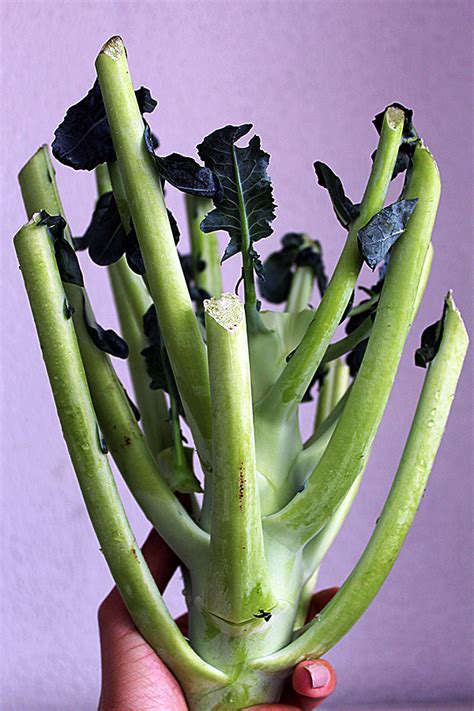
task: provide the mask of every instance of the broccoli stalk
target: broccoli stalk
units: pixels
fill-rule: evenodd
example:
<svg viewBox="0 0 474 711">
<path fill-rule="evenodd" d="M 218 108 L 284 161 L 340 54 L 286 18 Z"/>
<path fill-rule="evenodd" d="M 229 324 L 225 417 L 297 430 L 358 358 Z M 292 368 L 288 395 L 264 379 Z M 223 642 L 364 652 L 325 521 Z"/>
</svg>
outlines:
<svg viewBox="0 0 474 711">
<path fill-rule="evenodd" d="M 381 137 L 366 190 L 359 206 L 345 197 L 341 181 L 322 162 L 315 165 L 320 184 L 328 189 L 339 220 L 348 231 L 346 244 L 328 286 L 319 245 L 304 234 L 286 234 L 281 248 L 262 265 L 254 243 L 270 235 L 275 206 L 267 169 L 269 159 L 255 136 L 245 148 L 234 145 L 251 126 L 226 126 L 207 137 L 197 148 L 204 166 L 180 155 L 158 156 L 143 114 L 156 106 L 147 89 L 133 90 L 123 40 L 114 36 L 103 46 L 96 63 L 98 82 L 84 100 L 70 109 L 56 135 L 53 153 L 75 169 L 96 169 L 99 202 L 82 244 L 99 263 L 107 266 L 125 341 L 96 323 L 73 246 L 78 246 L 65 217 L 48 148 L 43 145 L 20 172 L 19 180 L 29 222 L 17 232 L 14 241 L 64 436 L 92 523 L 114 580 L 139 631 L 179 679 L 192 710 L 235 709 L 278 700 L 284 679 L 298 661 L 323 655 L 353 626 L 379 591 L 398 555 L 422 497 L 442 437 L 467 348 L 467 334 L 450 292 L 440 321 L 425 331 L 415 362 L 428 367 L 416 413 L 390 493 L 368 545 L 344 585 L 316 619 L 305 625 L 309 602 L 321 564 L 354 502 L 395 377 L 403 348 L 425 288 L 433 256 L 431 239 L 441 187 L 436 162 L 411 125 L 411 111 L 393 105 L 375 119 Z M 108 451 L 148 520 L 181 559 L 189 616 L 189 640 L 183 636 L 169 614 L 133 536 L 109 466 Z M 164 201 L 164 181 L 185 192 L 191 247 L 190 270 L 176 249 L 177 229 Z M 223 258 L 241 254 L 245 301 L 222 291 L 217 232 L 223 230 L 231 236 Z M 204 498 L 185 508 L 175 492 L 195 492 L 199 487 L 180 424 L 185 417 L 204 473 Z M 385 272 L 361 304 L 349 305 L 364 260 L 372 266 L 385 257 Z M 318 380 L 314 433 L 305 443 L 301 437 L 297 413 Z M 110 356 L 127 357 L 141 422 L 114 369 Z M 391 180 L 401 169 L 407 171 L 403 194 L 393 206 L 383 207 Z M 263 276 L 262 295 L 286 306 L 284 311 L 259 310 L 256 288 Z M 348 315 L 347 336 L 333 341 L 338 324 Z M 316 281 L 322 297 L 314 311 L 310 307 Z M 83 117 L 69 125 L 70 111 Z M 87 131 L 87 141 L 71 133 Z"/>
</svg>

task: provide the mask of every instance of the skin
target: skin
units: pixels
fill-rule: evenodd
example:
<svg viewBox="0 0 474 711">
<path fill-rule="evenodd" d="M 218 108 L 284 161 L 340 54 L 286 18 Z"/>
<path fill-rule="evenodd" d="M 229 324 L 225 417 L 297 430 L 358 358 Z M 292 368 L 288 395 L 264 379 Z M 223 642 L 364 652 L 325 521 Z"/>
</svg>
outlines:
<svg viewBox="0 0 474 711">
<path fill-rule="evenodd" d="M 101 604 L 98 615 L 102 664 L 102 687 L 98 711 L 168 711 L 172 708 L 176 711 L 187 711 L 188 707 L 183 693 L 176 679 L 138 632 L 116 588 L 114 588 Z M 324 660 L 307 660 L 296 666 L 283 698 L 283 703 L 255 706 L 245 711 L 311 711 L 321 704 L 332 692 L 336 685 L 336 675 L 330 664 Z M 144 544 L 142 551 L 159 588 L 163 592 L 178 566 L 178 560 L 156 532 L 152 531 Z M 308 620 L 323 608 L 338 589 L 332 588 L 316 594 L 311 603 Z M 187 627 L 187 615 L 183 615 L 176 621 L 184 633 Z"/>
</svg>

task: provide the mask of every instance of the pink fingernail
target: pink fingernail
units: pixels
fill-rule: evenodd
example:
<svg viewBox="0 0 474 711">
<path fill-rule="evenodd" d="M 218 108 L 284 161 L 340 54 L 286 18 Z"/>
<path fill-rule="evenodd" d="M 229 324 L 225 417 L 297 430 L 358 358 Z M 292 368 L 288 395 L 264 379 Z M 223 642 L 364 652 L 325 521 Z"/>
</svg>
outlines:
<svg viewBox="0 0 474 711">
<path fill-rule="evenodd" d="M 311 664 L 304 667 L 308 673 L 310 677 L 311 681 L 311 685 L 313 689 L 321 688 L 325 686 L 329 683 L 330 679 L 330 674 L 328 670 L 324 665 L 320 664 Z"/>
</svg>

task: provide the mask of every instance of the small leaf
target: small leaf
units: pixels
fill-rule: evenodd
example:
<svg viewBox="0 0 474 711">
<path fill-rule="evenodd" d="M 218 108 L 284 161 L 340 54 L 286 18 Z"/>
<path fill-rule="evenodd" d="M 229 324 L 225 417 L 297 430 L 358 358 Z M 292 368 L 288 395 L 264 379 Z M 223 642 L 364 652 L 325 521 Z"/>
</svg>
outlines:
<svg viewBox="0 0 474 711">
<path fill-rule="evenodd" d="M 92 220 L 84 236 L 88 243 L 88 247 L 89 255 L 93 262 L 100 266 L 107 266 L 114 263 L 120 259 L 125 252 L 126 242 L 126 237 L 125 232 L 122 226 L 120 215 L 112 192 L 108 192 L 99 199 L 93 214 Z"/>
<path fill-rule="evenodd" d="M 349 367 L 351 377 L 355 377 L 359 370 L 363 360 L 369 340 L 368 338 L 362 341 L 348 354 L 346 358 L 346 362 Z"/>
<path fill-rule="evenodd" d="M 419 199 L 403 199 L 388 206 L 380 211 L 362 228 L 357 232 L 359 251 L 370 268 L 374 270 L 378 263 L 385 259 L 390 249 L 405 230 L 411 215 Z"/>
<path fill-rule="evenodd" d="M 71 318 L 75 312 L 75 310 L 73 306 L 68 302 L 66 298 L 65 297 L 63 304 L 63 311 L 64 315 L 67 320 L 71 319 Z"/>
<path fill-rule="evenodd" d="M 264 269 L 265 279 L 260 284 L 260 292 L 263 298 L 272 303 L 281 303 L 287 300 L 291 286 L 293 275 L 291 268 L 293 266 L 295 259 L 294 249 L 290 247 L 289 249 L 283 249 L 280 251 L 272 253 L 264 262 Z"/>
<path fill-rule="evenodd" d="M 113 356 L 124 359 L 128 357 L 129 351 L 127 343 L 116 333 L 111 329 L 104 330 L 95 320 L 91 308 L 84 294 L 83 296 L 83 314 L 86 327 L 91 339 L 97 348 Z"/>
<path fill-rule="evenodd" d="M 149 387 L 153 390 L 162 390 L 170 394 L 170 390 L 175 399 L 179 414 L 184 415 L 184 410 L 178 392 L 169 360 L 160 330 L 155 306 L 153 304 L 144 315 L 143 320 L 143 329 L 150 345 L 141 351 L 141 355 L 145 358 L 146 369 L 150 378 L 150 382 Z"/>
<path fill-rule="evenodd" d="M 347 229 L 352 221 L 358 217 L 359 213 L 359 205 L 354 204 L 345 194 L 342 182 L 338 176 L 324 163 L 320 161 L 315 161 L 314 166 L 319 185 L 327 189 L 337 218 L 342 226 Z"/>
<path fill-rule="evenodd" d="M 127 389 L 123 388 L 126 398 L 136 420 L 138 423 L 141 419 L 141 414 L 137 407 L 128 394 Z"/>
<path fill-rule="evenodd" d="M 442 340 L 444 329 L 444 325 L 446 314 L 447 306 L 446 301 L 441 318 L 426 328 L 421 335 L 421 345 L 415 352 L 415 365 L 419 367 L 426 368 L 428 364 L 432 362 L 438 351 Z"/>
<path fill-rule="evenodd" d="M 210 169 L 200 165 L 192 158 L 173 153 L 166 157 L 162 157 L 155 155 L 155 160 L 160 176 L 180 191 L 192 195 L 210 198 L 215 196 L 219 188 L 216 178 Z"/>
<path fill-rule="evenodd" d="M 131 270 L 137 274 L 143 276 L 145 273 L 145 267 L 135 230 L 132 224 L 132 227 L 126 238 L 125 245 L 125 253 L 127 262 Z"/>
<path fill-rule="evenodd" d="M 255 242 L 267 237 L 272 233 L 271 223 L 275 216 L 271 181 L 267 172 L 270 156 L 261 149 L 259 136 L 254 136 L 246 147 L 238 147 L 234 144 L 251 130 L 251 123 L 238 126 L 226 126 L 209 134 L 197 148 L 200 157 L 217 178 L 220 188 L 213 197 L 215 208 L 202 220 L 201 227 L 202 232 L 226 231 L 230 237 L 230 241 L 225 250 L 222 261 L 245 249 L 253 261 L 257 274 L 263 275 L 262 264 L 256 251 L 253 246 Z"/>
<path fill-rule="evenodd" d="M 322 256 L 321 247 L 317 242 L 318 250 L 311 246 L 306 247 L 298 253 L 295 262 L 296 266 L 306 266 L 311 268 L 314 274 L 321 296 L 325 293 L 327 287 L 328 281 Z"/>
<path fill-rule="evenodd" d="M 64 230 L 66 226 L 66 222 L 62 216 L 51 216 L 43 210 L 40 214 L 42 218 L 38 224 L 45 225 L 47 228 L 54 247 L 56 260 L 62 282 L 73 284 L 82 287 L 84 286 L 83 277 L 77 256 L 73 248 L 69 243 L 64 236 Z"/>
<path fill-rule="evenodd" d="M 96 80 L 92 88 L 82 100 L 68 109 L 64 119 L 55 132 L 55 138 L 52 145 L 53 155 L 62 163 L 77 170 L 92 170 L 102 163 L 115 161 L 116 157 L 108 122 L 98 80 Z M 135 92 L 142 113 L 153 111 L 157 103 L 151 96 L 149 90 L 142 87 Z"/>
<path fill-rule="evenodd" d="M 96 429 L 97 439 L 100 451 L 106 455 L 109 451 L 108 446 L 105 439 L 103 434 L 98 424 L 96 422 Z"/>
<path fill-rule="evenodd" d="M 318 388 L 320 389 L 324 382 L 326 376 L 329 369 L 326 363 L 321 363 L 313 377 L 307 390 L 305 394 L 302 399 L 302 402 L 310 402 L 314 400 L 313 396 L 311 391 L 316 383 L 318 384 Z"/>
<path fill-rule="evenodd" d="M 180 231 L 176 220 L 173 214 L 170 209 L 167 208 L 167 213 L 171 229 L 175 244 L 178 244 L 180 239 Z"/>
</svg>

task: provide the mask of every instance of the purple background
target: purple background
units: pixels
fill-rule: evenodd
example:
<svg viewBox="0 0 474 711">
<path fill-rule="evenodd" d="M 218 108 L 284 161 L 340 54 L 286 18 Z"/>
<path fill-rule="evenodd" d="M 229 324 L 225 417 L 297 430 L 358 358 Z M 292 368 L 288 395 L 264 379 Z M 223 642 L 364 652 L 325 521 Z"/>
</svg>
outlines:
<svg viewBox="0 0 474 711">
<path fill-rule="evenodd" d="M 107 37 L 118 32 L 125 37 L 135 84 L 149 86 L 161 104 L 150 119 L 166 153 L 176 150 L 189 154 L 206 133 L 227 123 L 252 121 L 272 159 L 270 166 L 278 209 L 275 231 L 304 230 L 323 242 L 328 265 L 332 269 L 344 239 L 324 191 L 317 187 L 311 162 L 321 158 L 342 176 L 349 196 L 361 198 L 377 138 L 370 119 L 393 99 L 414 107 L 417 128 L 439 161 L 444 191 L 434 235 L 435 260 L 425 298 L 413 330 L 359 497 L 323 568 L 320 587 L 342 583 L 363 549 L 382 506 L 406 436 L 424 373 L 411 362 L 422 328 L 440 316 L 443 294 L 451 287 L 466 319 L 469 307 L 469 266 L 471 254 L 471 144 L 470 3 L 458 1 L 287 2 L 36 2 L 2 4 L 3 105 L 1 118 L 2 200 L 2 375 L 3 565 L 3 706 L 7 710 L 55 709 L 78 711 L 95 708 L 99 686 L 99 660 L 95 610 L 112 583 L 88 520 L 60 433 L 27 302 L 10 240 L 25 218 L 15 176 L 41 142 L 49 142 L 67 107 L 85 94 L 94 81 L 94 58 Z M 471 533 L 470 391 L 466 368 L 428 491 L 400 559 L 380 595 L 350 634 L 327 657 L 337 668 L 340 686 L 326 708 L 425 701 L 432 705 L 470 699 Z M 58 167 L 58 177 L 67 215 L 76 235 L 86 227 L 94 199 L 94 177 Z M 115 325 L 105 272 L 88 264 L 84 272 L 100 322 Z M 148 528 L 135 504 L 121 486 L 137 537 L 142 541 Z M 180 582 L 175 580 L 167 597 L 173 613 L 181 610 Z M 172 194 L 170 203 L 182 225 L 184 215 L 179 195 Z M 227 265 L 228 286 L 232 289 L 239 263 Z M 364 269 L 362 283 L 371 284 L 371 275 Z M 264 255 L 277 241 L 260 245 Z"/>
</svg>

